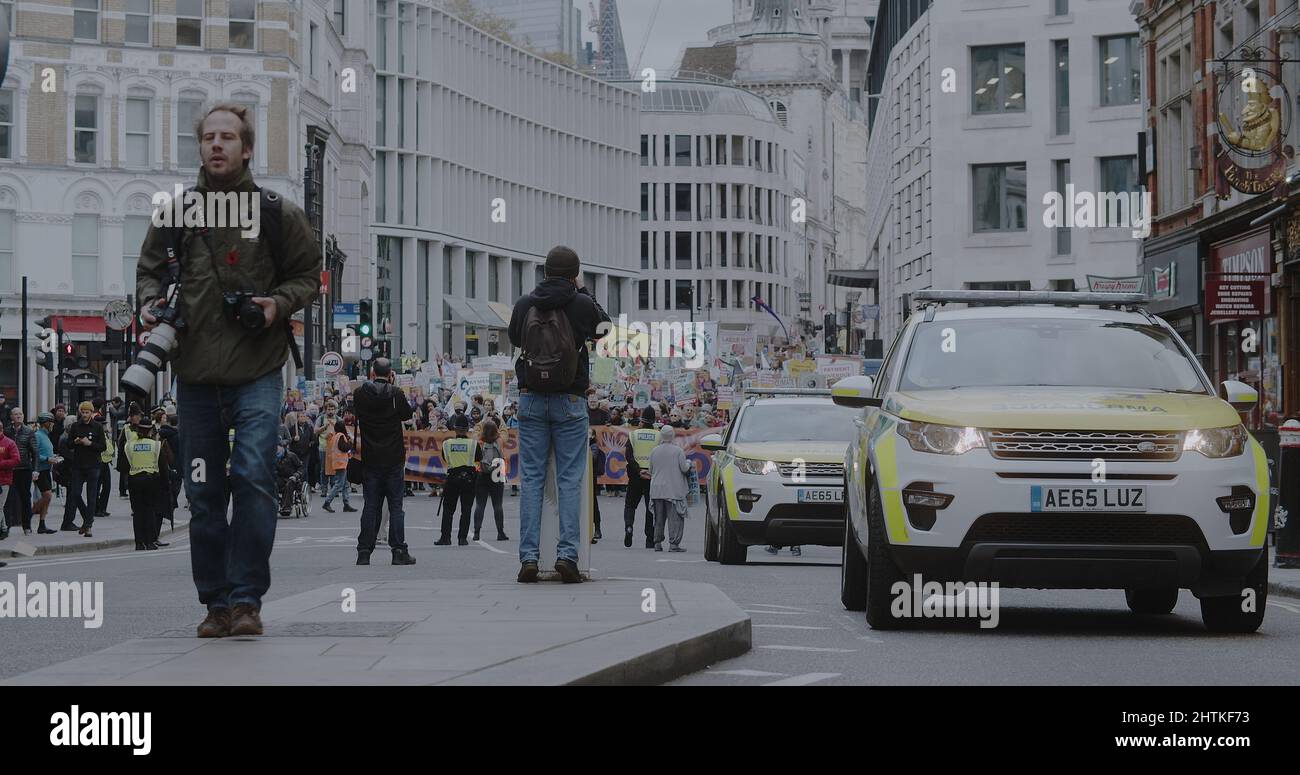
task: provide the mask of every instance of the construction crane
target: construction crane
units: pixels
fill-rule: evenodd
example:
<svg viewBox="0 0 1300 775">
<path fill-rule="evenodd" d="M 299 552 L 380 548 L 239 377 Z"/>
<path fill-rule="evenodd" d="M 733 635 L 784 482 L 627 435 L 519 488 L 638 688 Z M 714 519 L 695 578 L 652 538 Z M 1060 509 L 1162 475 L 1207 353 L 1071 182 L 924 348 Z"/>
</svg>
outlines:
<svg viewBox="0 0 1300 775">
<path fill-rule="evenodd" d="M 648 24 L 632 70 L 631 77 L 638 77 L 637 75 L 640 71 L 640 67 L 644 52 L 662 4 L 662 0 L 657 0 Z"/>
</svg>

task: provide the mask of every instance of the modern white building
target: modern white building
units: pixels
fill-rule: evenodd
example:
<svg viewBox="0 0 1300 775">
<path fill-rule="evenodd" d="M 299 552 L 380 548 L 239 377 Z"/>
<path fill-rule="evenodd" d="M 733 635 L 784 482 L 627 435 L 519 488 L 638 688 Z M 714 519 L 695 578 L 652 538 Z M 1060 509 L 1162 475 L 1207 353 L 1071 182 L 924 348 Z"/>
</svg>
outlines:
<svg viewBox="0 0 1300 775">
<path fill-rule="evenodd" d="M 1055 191 L 1128 193 L 1138 190 L 1137 136 L 1141 128 L 1141 82 L 1137 26 L 1126 0 L 989 0 L 978 4 L 905 0 L 882 0 L 877 19 L 868 89 L 874 94 L 868 164 L 870 266 L 880 268 L 883 336 L 889 341 L 908 312 L 908 295 L 923 289 L 1088 289 L 1087 276 L 1136 277 L 1141 243 L 1130 228 L 1050 228 L 1044 225 L 1044 194 Z"/>
<path fill-rule="evenodd" d="M 583 51 L 582 36 L 582 6 L 574 0 L 472 0 L 473 4 L 482 10 L 515 23 L 510 36 L 517 42 L 531 47 L 541 53 L 557 53 L 566 55 L 575 63 L 579 63 Z"/>
<path fill-rule="evenodd" d="M 862 32 L 869 28 L 868 17 L 842 15 L 864 13 L 868 5 L 828 0 L 733 0 L 733 23 L 709 30 L 710 46 L 686 48 L 681 61 L 679 78 L 703 72 L 755 93 L 769 102 L 779 122 L 794 135 L 793 151 L 804 160 L 803 168 L 792 182 L 807 210 L 803 239 L 793 250 L 791 284 L 798 300 L 794 311 L 802 334 L 810 336 L 827 315 L 846 308 L 848 291 L 831 278 L 849 279 L 847 273 L 858 275 L 865 269 L 867 212 L 864 168 L 867 130 L 863 108 L 851 99 L 853 50 L 851 31 Z M 836 25 L 841 29 L 842 50 L 834 47 Z M 858 301 L 870 304 L 870 295 Z"/>
<path fill-rule="evenodd" d="M 440 352 L 461 357 L 511 351 L 505 332 L 512 303 L 535 286 L 548 250 L 561 243 L 575 249 L 583 263 L 584 280 L 612 316 L 630 308 L 638 225 L 636 194 L 639 93 L 634 90 L 597 80 L 496 39 L 427 3 L 379 0 L 373 62 L 375 73 L 373 216 L 375 242 L 375 323 L 396 340 L 393 351 L 413 352 L 427 359 Z"/>
<path fill-rule="evenodd" d="M 779 122 L 770 105 L 758 95 L 726 84 L 684 80 L 656 82 L 654 91 L 641 92 L 640 187 L 640 278 L 636 282 L 636 318 L 645 321 L 717 320 L 724 328 L 753 328 L 765 338 L 782 333 L 779 324 L 749 301 L 757 295 L 769 304 L 792 332 L 797 304 L 791 268 L 798 256 L 804 227 L 791 220 L 791 205 L 802 160 L 794 149 L 794 135 Z M 628 82 L 629 88 L 637 88 L 641 82 Z"/>
</svg>

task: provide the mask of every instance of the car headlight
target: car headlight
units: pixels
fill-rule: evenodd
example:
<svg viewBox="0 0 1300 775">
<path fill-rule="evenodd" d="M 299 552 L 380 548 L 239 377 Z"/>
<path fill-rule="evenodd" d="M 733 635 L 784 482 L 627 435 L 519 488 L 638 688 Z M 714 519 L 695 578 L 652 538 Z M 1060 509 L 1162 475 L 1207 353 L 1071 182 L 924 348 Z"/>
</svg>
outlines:
<svg viewBox="0 0 1300 775">
<path fill-rule="evenodd" d="M 773 461 L 736 457 L 735 464 L 738 471 L 745 474 L 756 475 L 765 475 L 777 473 L 778 469 L 777 464 Z"/>
<path fill-rule="evenodd" d="M 975 428 L 916 422 L 900 421 L 897 426 L 899 435 L 907 439 L 913 450 L 923 452 L 938 454 L 959 455 L 973 449 L 986 447 L 983 434 Z"/>
<path fill-rule="evenodd" d="M 1233 426 L 1209 429 L 1201 429 L 1189 431 L 1184 438 L 1183 451 L 1196 451 L 1209 458 L 1221 458 L 1239 455 L 1244 452 L 1247 442 L 1247 432 L 1241 424 Z"/>
</svg>

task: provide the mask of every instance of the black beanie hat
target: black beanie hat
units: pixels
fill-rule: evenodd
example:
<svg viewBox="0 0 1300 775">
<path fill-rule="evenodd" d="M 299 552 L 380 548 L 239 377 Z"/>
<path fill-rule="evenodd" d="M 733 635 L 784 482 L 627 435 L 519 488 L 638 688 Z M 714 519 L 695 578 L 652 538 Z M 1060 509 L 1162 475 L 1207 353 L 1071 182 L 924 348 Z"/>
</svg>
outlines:
<svg viewBox="0 0 1300 775">
<path fill-rule="evenodd" d="M 548 253 L 545 263 L 545 275 L 550 276 L 557 276 L 572 279 L 578 277 L 580 264 L 579 258 L 573 250 L 564 246 L 556 246 Z"/>
<path fill-rule="evenodd" d="M 651 407 L 648 406 L 641 410 L 640 417 L 641 422 L 648 425 L 654 423 L 656 415 L 655 410 Z"/>
</svg>

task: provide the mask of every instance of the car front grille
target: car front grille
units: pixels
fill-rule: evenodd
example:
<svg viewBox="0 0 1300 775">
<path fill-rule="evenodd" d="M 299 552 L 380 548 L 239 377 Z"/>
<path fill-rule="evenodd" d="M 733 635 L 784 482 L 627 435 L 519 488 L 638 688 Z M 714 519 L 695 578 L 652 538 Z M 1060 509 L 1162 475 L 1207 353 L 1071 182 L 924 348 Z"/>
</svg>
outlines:
<svg viewBox="0 0 1300 775">
<path fill-rule="evenodd" d="M 1175 431 L 1084 431 L 1020 430 L 992 430 L 987 432 L 988 446 L 993 457 L 1002 459 L 1053 460 L 1100 459 L 1111 460 L 1177 461 L 1182 451 L 1182 433 Z"/>
<path fill-rule="evenodd" d="M 1182 515 L 1071 513 L 994 513 L 980 516 L 969 529 L 965 541 L 976 543 L 1050 543 L 1073 544 L 1168 545 L 1206 546 L 1203 534 L 1194 520 Z"/>
<path fill-rule="evenodd" d="M 779 463 L 778 467 L 781 477 L 791 478 L 802 469 L 803 475 L 807 477 L 843 477 L 843 465 L 839 463 L 819 463 L 805 462 L 801 467 L 791 463 Z"/>
</svg>

